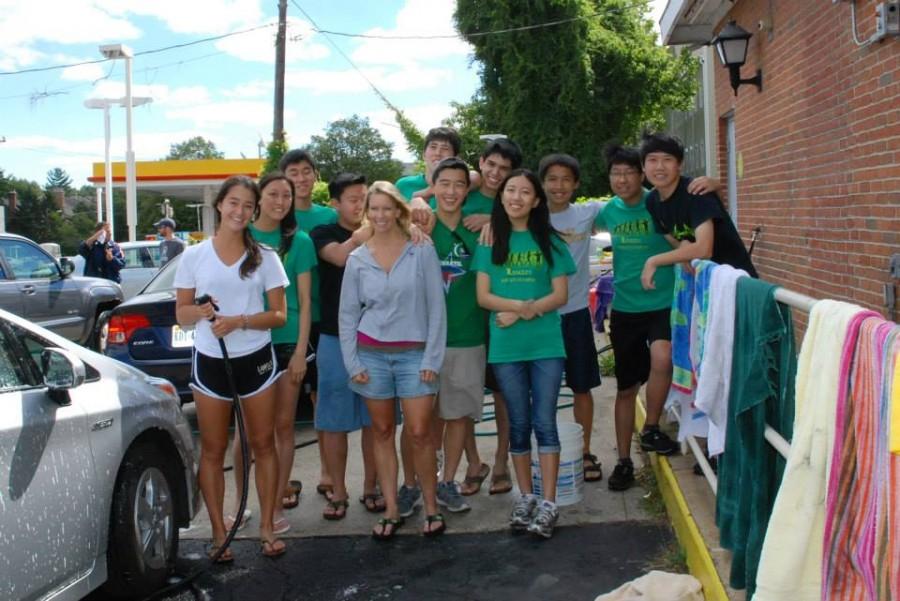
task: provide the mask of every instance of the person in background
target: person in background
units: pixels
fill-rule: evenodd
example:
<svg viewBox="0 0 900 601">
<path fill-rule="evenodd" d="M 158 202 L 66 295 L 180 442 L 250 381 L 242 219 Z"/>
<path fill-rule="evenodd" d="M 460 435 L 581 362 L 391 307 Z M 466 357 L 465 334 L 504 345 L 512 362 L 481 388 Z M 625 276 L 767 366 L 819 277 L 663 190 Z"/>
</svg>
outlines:
<svg viewBox="0 0 900 601">
<path fill-rule="evenodd" d="M 84 258 L 85 262 L 83 275 L 89 277 L 96 277 L 108 279 L 117 283 L 121 283 L 120 271 L 125 265 L 124 257 L 120 247 L 113 239 L 109 222 L 98 222 L 91 236 L 81 242 L 78 248 L 78 254 Z"/>
<path fill-rule="evenodd" d="M 176 222 L 172 219 L 167 217 L 160 220 L 153 225 L 163 239 L 160 245 L 160 267 L 163 266 L 184 250 L 185 246 L 184 242 L 174 236 L 176 226 Z"/>
<path fill-rule="evenodd" d="M 291 527 L 282 511 L 298 506 L 301 487 L 297 481 L 289 482 L 294 463 L 295 443 L 295 418 L 300 387 L 307 370 L 307 355 L 311 316 L 310 297 L 311 271 L 317 263 L 314 246 L 308 235 L 297 228 L 293 210 L 293 187 L 287 177 L 276 171 L 266 175 L 259 181 L 260 199 L 258 215 L 248 228 L 254 240 L 278 253 L 291 284 L 286 292 L 286 322 L 284 326 L 272 330 L 271 335 L 276 358 L 276 368 L 280 376 L 275 386 L 275 444 L 278 463 L 278 489 L 282 493 L 273 513 L 273 533 L 277 535 L 287 532 Z M 235 436 L 234 453 L 234 473 L 238 500 L 244 485 L 240 439 Z M 236 518 L 234 513 L 226 517 L 226 527 L 230 528 Z M 250 518 L 246 511 L 242 519 L 242 525 Z"/>
</svg>

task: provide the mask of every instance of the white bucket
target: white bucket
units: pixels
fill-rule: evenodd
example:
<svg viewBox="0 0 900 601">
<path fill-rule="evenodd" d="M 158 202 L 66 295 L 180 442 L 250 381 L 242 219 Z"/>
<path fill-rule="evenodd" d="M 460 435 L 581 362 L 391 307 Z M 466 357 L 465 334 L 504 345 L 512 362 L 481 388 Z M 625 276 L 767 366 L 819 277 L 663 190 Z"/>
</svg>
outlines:
<svg viewBox="0 0 900 601">
<path fill-rule="evenodd" d="M 557 484 L 556 503 L 560 506 L 572 505 L 581 501 L 584 481 L 583 462 L 583 430 L 579 424 L 572 422 L 558 422 L 557 426 L 561 446 L 559 470 Z M 542 484 L 537 444 L 532 437 L 532 451 L 531 464 L 533 493 L 539 497 L 542 497 Z"/>
</svg>

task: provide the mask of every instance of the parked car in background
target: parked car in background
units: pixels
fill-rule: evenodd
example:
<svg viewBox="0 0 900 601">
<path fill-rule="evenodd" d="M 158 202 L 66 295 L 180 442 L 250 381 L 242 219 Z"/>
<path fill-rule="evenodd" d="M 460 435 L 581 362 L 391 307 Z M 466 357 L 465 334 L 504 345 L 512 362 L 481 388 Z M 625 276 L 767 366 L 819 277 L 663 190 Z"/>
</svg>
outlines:
<svg viewBox="0 0 900 601">
<path fill-rule="evenodd" d="M 0 307 L 82 345 L 93 346 L 96 342 L 98 315 L 123 301 L 124 296 L 119 284 L 104 279 L 73 276 L 73 265 L 64 258 L 59 263 L 41 247 L 25 237 L 4 232 L 0 237 Z"/>
<path fill-rule="evenodd" d="M 0 310 L 0 535 L 0 599 L 78 600 L 101 585 L 112 597 L 142 597 L 164 585 L 174 565 L 179 541 L 179 527 L 186 527 L 199 508 L 191 433 L 172 384 L 86 349 L 6 311 Z"/>
<path fill-rule="evenodd" d="M 182 255 L 177 255 L 165 265 L 140 293 L 114 308 L 105 315 L 101 324 L 100 349 L 105 355 L 117 359 L 151 375 L 164 378 L 173 382 L 184 403 L 192 400 L 189 384 L 191 369 L 191 354 L 193 343 L 194 328 L 182 328 L 176 323 L 174 278 L 177 265 Z"/>
<path fill-rule="evenodd" d="M 121 286 L 126 300 L 139 292 L 152 278 L 160 269 L 160 240 L 151 240 L 148 241 L 122 242 L 118 243 L 123 253 L 126 265 L 120 270 Z M 83 257 L 77 255 L 69 258 L 75 266 L 74 274 L 83 275 L 85 262 Z"/>
</svg>

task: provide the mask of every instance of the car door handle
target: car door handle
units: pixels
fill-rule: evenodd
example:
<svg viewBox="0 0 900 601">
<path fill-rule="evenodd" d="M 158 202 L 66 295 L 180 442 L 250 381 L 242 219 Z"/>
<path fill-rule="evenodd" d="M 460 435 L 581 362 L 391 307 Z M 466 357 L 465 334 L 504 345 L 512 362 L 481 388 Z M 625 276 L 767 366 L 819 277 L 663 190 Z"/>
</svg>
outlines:
<svg viewBox="0 0 900 601">
<path fill-rule="evenodd" d="M 21 289 L 23 294 L 28 295 L 34 295 L 36 290 L 34 285 L 23 285 Z"/>
</svg>

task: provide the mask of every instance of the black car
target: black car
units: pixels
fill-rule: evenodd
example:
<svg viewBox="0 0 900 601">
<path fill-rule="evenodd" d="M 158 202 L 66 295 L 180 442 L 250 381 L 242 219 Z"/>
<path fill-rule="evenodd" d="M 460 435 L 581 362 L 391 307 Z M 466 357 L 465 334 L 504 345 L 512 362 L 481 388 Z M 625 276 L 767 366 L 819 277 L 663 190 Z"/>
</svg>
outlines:
<svg viewBox="0 0 900 601">
<path fill-rule="evenodd" d="M 129 364 L 149 375 L 167 379 L 174 384 L 183 403 L 192 401 L 189 385 L 194 329 L 181 327 L 176 323 L 175 308 L 176 292 L 173 284 L 180 254 L 167 263 L 151 281 L 136 295 L 105 314 L 100 345 L 104 354 Z"/>
</svg>

